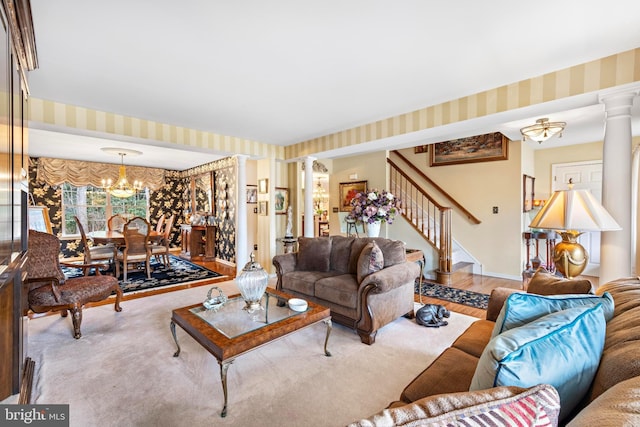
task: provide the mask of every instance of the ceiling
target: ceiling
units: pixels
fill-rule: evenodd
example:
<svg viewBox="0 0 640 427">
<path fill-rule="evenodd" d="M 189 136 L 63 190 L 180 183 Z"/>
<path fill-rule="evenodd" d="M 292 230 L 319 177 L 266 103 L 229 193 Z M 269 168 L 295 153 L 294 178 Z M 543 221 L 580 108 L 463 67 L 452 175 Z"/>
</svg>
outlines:
<svg viewBox="0 0 640 427">
<path fill-rule="evenodd" d="M 620 0 L 613 4 L 597 0 L 540 0 L 534 3 L 494 0 L 423 1 L 341 0 L 306 1 L 292 0 L 180 0 L 90 2 L 85 0 L 31 0 L 39 67 L 28 75 L 32 97 L 272 144 L 288 145 L 436 104 L 603 57 L 640 46 L 640 1 Z M 604 132 L 604 107 L 593 94 L 491 116 L 471 123 L 463 122 L 398 138 L 351 147 L 325 156 L 349 155 L 362 150 L 400 148 L 499 130 L 512 139 L 520 139 L 519 129 L 541 117 L 568 122 L 564 136 L 541 145 L 574 144 L 601 140 Z M 175 150 L 160 142 L 125 139 L 105 140 L 103 135 L 66 134 L 70 129 L 55 129 L 32 122 L 29 152 L 33 156 L 59 157 L 118 163 L 120 158 L 100 151 L 103 146 L 142 150 L 142 155 L 127 160 L 127 164 L 183 170 L 218 158 L 224 154 L 190 148 Z M 640 106 L 633 106 L 634 134 L 640 133 Z"/>
</svg>

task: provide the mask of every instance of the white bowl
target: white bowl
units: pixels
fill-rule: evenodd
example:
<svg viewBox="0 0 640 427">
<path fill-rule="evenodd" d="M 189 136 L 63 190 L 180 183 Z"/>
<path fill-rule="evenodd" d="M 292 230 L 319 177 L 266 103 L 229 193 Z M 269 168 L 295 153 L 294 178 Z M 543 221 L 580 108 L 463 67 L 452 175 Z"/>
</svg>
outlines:
<svg viewBox="0 0 640 427">
<path fill-rule="evenodd" d="M 306 311 L 308 306 L 307 302 L 305 300 L 297 298 L 292 298 L 288 300 L 288 305 L 290 309 L 295 311 L 302 312 Z"/>
</svg>

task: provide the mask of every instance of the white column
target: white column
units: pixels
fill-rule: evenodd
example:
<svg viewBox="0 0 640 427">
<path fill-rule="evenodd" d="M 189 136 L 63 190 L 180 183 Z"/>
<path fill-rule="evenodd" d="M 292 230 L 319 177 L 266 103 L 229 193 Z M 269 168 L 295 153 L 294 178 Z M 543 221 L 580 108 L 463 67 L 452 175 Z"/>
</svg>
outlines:
<svg viewBox="0 0 640 427">
<path fill-rule="evenodd" d="M 601 241 L 600 285 L 617 278 L 631 276 L 632 267 L 631 202 L 631 158 L 632 148 L 631 109 L 636 93 L 619 93 L 602 97 L 601 101 L 605 106 L 606 117 L 603 150 L 603 180 L 602 203 L 605 208 L 614 218 L 623 230 L 602 232 Z"/>
<path fill-rule="evenodd" d="M 246 182 L 246 164 L 247 156 L 243 155 L 236 155 L 237 165 L 237 180 L 236 227 L 236 275 L 240 275 L 242 270 L 249 259 L 247 241 L 248 237 L 247 224 Z"/>
<path fill-rule="evenodd" d="M 313 197 L 313 165 L 314 157 L 307 157 L 304 159 L 305 163 L 305 187 L 304 210 L 304 237 L 314 237 L 314 220 Z"/>
</svg>

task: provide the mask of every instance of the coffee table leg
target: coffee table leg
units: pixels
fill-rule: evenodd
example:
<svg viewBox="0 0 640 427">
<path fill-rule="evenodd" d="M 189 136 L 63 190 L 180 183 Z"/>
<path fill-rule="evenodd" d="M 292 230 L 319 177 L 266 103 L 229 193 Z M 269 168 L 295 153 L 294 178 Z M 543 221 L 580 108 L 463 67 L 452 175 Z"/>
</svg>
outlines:
<svg viewBox="0 0 640 427">
<path fill-rule="evenodd" d="M 223 362 L 219 362 L 221 379 L 223 389 L 224 403 L 223 409 L 221 413 L 221 417 L 226 417 L 227 413 L 228 394 L 227 389 L 227 372 L 228 368 L 233 362 L 233 360 Z"/>
<path fill-rule="evenodd" d="M 171 320 L 170 327 L 175 343 L 177 347 L 177 351 L 174 353 L 173 357 L 178 357 L 180 353 L 181 350 L 179 345 L 178 342 L 176 334 L 176 326 L 173 320 L 172 322 Z"/>
<path fill-rule="evenodd" d="M 325 354 L 328 358 L 332 356 L 330 352 L 327 349 L 328 342 L 330 334 L 332 330 L 332 325 L 331 318 L 327 318 L 329 319 L 324 320 L 324 322 L 327 326 L 326 336 L 325 340 L 324 349 Z"/>
</svg>

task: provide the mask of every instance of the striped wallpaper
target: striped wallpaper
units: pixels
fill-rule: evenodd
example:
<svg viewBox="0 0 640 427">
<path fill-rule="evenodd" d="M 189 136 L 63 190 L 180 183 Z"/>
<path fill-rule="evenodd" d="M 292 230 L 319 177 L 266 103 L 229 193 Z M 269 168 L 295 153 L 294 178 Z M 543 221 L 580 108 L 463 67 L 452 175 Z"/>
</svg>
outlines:
<svg viewBox="0 0 640 427">
<path fill-rule="evenodd" d="M 299 143 L 285 148 L 286 159 L 301 157 L 383 138 L 391 137 L 514 109 L 640 81 L 640 47 L 639 48 L 515 83 L 393 117 Z"/>
<path fill-rule="evenodd" d="M 52 125 L 160 141 L 224 152 L 230 154 L 243 154 L 260 158 L 293 159 L 370 141 L 404 134 L 546 102 L 640 81 L 640 47 L 632 50 L 536 77 L 389 118 L 285 147 L 171 125 L 34 98 L 29 99 L 29 117 L 31 121 Z"/>
<path fill-rule="evenodd" d="M 284 147 L 273 145 L 236 137 L 223 135 L 126 116 L 115 113 L 104 112 L 31 97 L 29 101 L 29 120 L 51 125 L 152 140 L 167 142 L 180 145 L 210 149 L 219 152 L 224 152 L 230 155 L 243 154 L 253 157 L 264 158 L 274 157 L 284 159 Z"/>
</svg>

